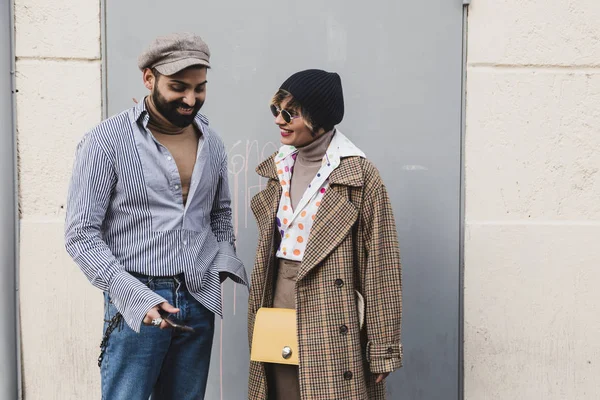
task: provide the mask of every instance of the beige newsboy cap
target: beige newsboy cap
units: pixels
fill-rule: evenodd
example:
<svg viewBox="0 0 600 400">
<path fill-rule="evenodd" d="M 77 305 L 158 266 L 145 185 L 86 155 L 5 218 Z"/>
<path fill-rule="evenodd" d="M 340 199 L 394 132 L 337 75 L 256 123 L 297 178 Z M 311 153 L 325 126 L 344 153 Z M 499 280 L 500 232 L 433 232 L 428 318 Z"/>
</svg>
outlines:
<svg viewBox="0 0 600 400">
<path fill-rule="evenodd" d="M 202 40 L 200 36 L 189 33 L 177 33 L 159 37 L 138 57 L 138 66 L 142 71 L 146 68 L 154 68 L 161 74 L 168 76 L 172 75 L 188 67 L 195 65 L 202 65 L 210 68 L 210 52 L 206 43 Z"/>
</svg>

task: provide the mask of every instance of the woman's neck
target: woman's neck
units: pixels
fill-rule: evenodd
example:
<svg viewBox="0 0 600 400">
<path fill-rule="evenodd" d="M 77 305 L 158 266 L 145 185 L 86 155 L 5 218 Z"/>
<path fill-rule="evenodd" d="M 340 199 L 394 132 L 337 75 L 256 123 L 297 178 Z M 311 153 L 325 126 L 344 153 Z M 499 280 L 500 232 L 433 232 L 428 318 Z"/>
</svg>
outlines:
<svg viewBox="0 0 600 400">
<path fill-rule="evenodd" d="M 295 162 L 299 162 L 304 165 L 309 165 L 320 164 L 324 156 L 331 141 L 333 134 L 333 130 L 328 132 L 324 133 L 307 145 L 302 147 L 298 148 L 298 155 Z"/>
</svg>

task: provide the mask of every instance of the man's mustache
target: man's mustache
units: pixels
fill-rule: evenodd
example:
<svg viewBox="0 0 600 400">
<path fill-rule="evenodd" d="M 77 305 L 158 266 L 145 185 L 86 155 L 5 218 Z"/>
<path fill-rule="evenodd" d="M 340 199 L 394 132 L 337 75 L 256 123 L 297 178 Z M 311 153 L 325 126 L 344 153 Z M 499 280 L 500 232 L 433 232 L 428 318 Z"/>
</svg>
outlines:
<svg viewBox="0 0 600 400">
<path fill-rule="evenodd" d="M 196 102 L 195 106 L 191 107 L 185 104 L 181 103 L 177 103 L 176 106 L 176 108 L 181 108 L 187 110 L 191 110 L 195 109 L 200 105 L 197 103 Z"/>
</svg>

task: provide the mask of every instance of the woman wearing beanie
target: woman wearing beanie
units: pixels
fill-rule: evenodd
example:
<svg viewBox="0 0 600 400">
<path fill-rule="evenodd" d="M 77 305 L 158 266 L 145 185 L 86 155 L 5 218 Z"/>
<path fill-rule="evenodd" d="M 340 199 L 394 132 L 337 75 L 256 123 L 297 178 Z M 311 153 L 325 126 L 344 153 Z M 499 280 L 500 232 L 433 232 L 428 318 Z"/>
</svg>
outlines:
<svg viewBox="0 0 600 400">
<path fill-rule="evenodd" d="M 294 74 L 284 82 L 272 99 L 271 110 L 279 127 L 282 146 L 279 151 L 258 166 L 257 173 L 268 179 L 266 188 L 253 197 L 251 205 L 259 227 L 258 245 L 250 290 L 248 317 L 250 343 L 266 332 L 253 329 L 260 307 L 295 310 L 299 365 L 250 361 L 249 400 L 385 399 L 384 378 L 402 365 L 402 347 L 400 339 L 401 311 L 401 269 L 396 229 L 388 194 L 377 170 L 357 147 L 335 127 L 344 118 L 344 103 L 339 74 L 317 70 L 306 70 Z"/>
</svg>

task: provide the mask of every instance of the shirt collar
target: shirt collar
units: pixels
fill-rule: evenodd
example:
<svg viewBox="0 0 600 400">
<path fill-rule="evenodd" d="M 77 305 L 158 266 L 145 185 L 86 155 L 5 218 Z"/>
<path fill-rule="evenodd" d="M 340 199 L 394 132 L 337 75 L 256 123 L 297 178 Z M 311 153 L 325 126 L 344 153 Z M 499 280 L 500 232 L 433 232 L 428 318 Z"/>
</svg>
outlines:
<svg viewBox="0 0 600 400">
<path fill-rule="evenodd" d="M 366 158 L 366 155 L 340 131 L 336 129 L 336 131 L 328 148 L 327 153 L 330 157 L 333 156 L 341 158 L 356 156 Z"/>
<path fill-rule="evenodd" d="M 333 137 L 325 154 L 330 158 L 334 158 L 338 160 L 342 158 L 356 156 L 366 158 L 365 154 L 340 131 L 336 129 L 334 132 Z M 295 147 L 290 145 L 283 145 L 275 156 L 275 162 L 277 163 L 295 153 L 299 150 Z"/>
</svg>

